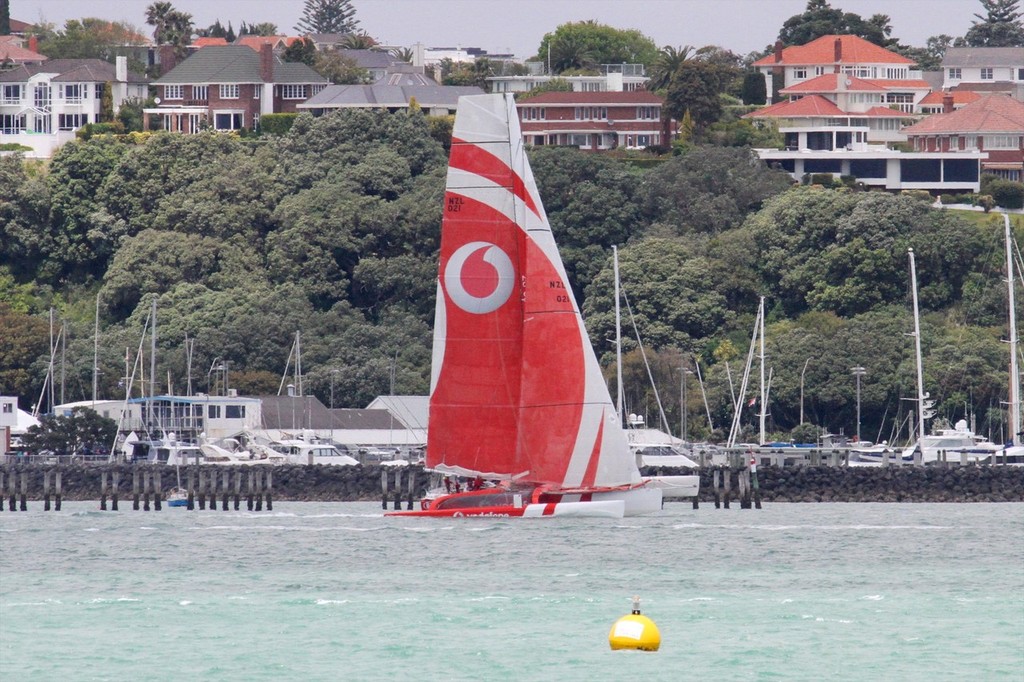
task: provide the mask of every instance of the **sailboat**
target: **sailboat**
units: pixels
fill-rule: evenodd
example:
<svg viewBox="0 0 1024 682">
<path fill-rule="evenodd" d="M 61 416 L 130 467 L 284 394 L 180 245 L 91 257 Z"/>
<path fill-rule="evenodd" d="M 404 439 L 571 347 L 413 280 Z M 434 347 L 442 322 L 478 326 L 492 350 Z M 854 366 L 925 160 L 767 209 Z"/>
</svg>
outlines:
<svg viewBox="0 0 1024 682">
<path fill-rule="evenodd" d="M 659 511 L 664 497 L 696 495 L 698 476 L 642 478 L 630 449 L 567 278 L 524 149 L 515 103 L 510 94 L 460 97 L 455 120 L 446 187 L 435 317 L 426 465 L 431 470 L 472 480 L 467 489 L 422 500 L 421 508 L 393 515 L 545 517 L 564 516 L 620 517 Z"/>
</svg>

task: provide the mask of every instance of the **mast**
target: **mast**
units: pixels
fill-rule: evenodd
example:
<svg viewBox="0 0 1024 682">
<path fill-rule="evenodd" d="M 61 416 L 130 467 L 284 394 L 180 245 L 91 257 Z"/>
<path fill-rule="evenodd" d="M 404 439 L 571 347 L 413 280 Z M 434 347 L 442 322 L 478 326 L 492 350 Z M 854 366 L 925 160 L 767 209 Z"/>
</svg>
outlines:
<svg viewBox="0 0 1024 682">
<path fill-rule="evenodd" d="M 617 246 L 613 245 L 613 260 L 615 312 L 615 334 L 617 390 L 617 412 L 621 426 L 624 428 L 626 424 L 624 417 L 623 408 L 622 365 L 621 340 L 619 274 Z"/>
<path fill-rule="evenodd" d="M 760 411 L 759 415 L 760 437 L 759 443 L 763 445 L 766 441 L 766 394 L 765 371 L 765 345 L 764 322 L 765 313 L 764 310 L 764 297 L 760 297 L 759 312 L 760 360 Z"/>
<path fill-rule="evenodd" d="M 1015 307 L 1015 285 L 1012 254 L 1012 238 L 1009 214 L 1004 214 L 1007 267 L 1009 330 L 1010 360 L 1009 405 L 1009 422 L 1010 432 L 1009 437 L 1017 444 L 1018 435 L 1021 430 L 1020 376 L 1018 365 L 1017 348 L 1018 344 Z"/>
<path fill-rule="evenodd" d="M 151 304 L 151 345 L 150 368 L 150 397 L 153 398 L 156 394 L 156 354 L 157 332 L 157 307 L 156 298 L 154 297 Z"/>
<path fill-rule="evenodd" d="M 99 311 L 100 295 L 98 291 L 96 299 L 94 331 L 94 359 L 92 383 L 92 401 L 95 405 L 97 399 L 98 377 L 99 370 L 98 367 L 98 342 L 99 320 Z"/>
<path fill-rule="evenodd" d="M 928 394 L 924 393 L 920 327 L 915 259 L 913 249 L 908 249 L 911 277 L 914 324 L 915 351 L 918 394 L 917 398 L 918 406 L 918 440 L 922 439 L 925 434 L 924 424 L 925 420 Z"/>
</svg>

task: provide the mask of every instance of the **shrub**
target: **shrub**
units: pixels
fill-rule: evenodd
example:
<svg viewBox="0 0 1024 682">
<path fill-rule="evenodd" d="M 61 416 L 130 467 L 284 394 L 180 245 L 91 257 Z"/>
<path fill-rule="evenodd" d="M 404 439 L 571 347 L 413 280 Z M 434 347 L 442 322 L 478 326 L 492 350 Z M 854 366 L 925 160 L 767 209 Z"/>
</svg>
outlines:
<svg viewBox="0 0 1024 682">
<path fill-rule="evenodd" d="M 977 198 L 976 205 L 981 206 L 984 210 L 985 214 L 989 212 L 995 207 L 995 201 L 991 195 L 979 195 Z"/>
<path fill-rule="evenodd" d="M 999 207 L 1011 209 L 1017 209 L 1024 208 L 1024 183 L 1001 179 L 992 181 L 988 185 L 988 192 Z"/>
<path fill-rule="evenodd" d="M 834 183 L 834 179 L 831 173 L 813 173 L 810 177 L 810 184 L 815 185 L 821 185 L 824 187 L 831 187 Z"/>
<path fill-rule="evenodd" d="M 940 202 L 944 205 L 949 205 L 958 203 L 956 195 L 946 193 L 940 194 Z"/>
<path fill-rule="evenodd" d="M 279 135 L 285 135 L 291 128 L 297 115 L 293 113 L 281 113 L 277 114 L 265 114 L 260 119 L 260 132 L 264 134 Z"/>
<path fill-rule="evenodd" d="M 0 152 L 32 152 L 34 148 L 17 143 L 4 143 L 0 145 Z"/>
<path fill-rule="evenodd" d="M 120 121 L 111 121 L 113 122 L 90 123 L 83 126 L 76 131 L 76 137 L 82 140 L 89 140 L 93 135 L 110 134 L 123 134 L 125 130 L 124 124 Z"/>
</svg>

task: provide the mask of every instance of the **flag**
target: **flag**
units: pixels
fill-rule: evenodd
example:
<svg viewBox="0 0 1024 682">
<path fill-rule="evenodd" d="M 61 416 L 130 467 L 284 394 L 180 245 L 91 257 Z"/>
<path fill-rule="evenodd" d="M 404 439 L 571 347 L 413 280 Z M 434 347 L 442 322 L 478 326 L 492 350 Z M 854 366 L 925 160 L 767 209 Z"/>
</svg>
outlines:
<svg viewBox="0 0 1024 682">
<path fill-rule="evenodd" d="M 755 404 L 757 399 L 756 398 L 751 398 L 748 403 L 748 407 L 756 405 Z"/>
</svg>

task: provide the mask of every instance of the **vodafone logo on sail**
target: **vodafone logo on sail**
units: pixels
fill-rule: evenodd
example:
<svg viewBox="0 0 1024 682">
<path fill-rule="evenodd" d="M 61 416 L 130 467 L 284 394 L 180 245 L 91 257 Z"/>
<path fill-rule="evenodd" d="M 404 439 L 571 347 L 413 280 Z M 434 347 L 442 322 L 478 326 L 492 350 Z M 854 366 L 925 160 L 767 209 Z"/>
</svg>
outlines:
<svg viewBox="0 0 1024 682">
<path fill-rule="evenodd" d="M 475 241 L 463 245 L 454 252 L 445 267 L 444 278 L 445 288 L 451 301 L 464 311 L 475 314 L 485 314 L 495 311 L 507 301 L 513 291 L 515 280 L 515 269 L 509 256 L 501 248 L 489 242 Z"/>
</svg>

